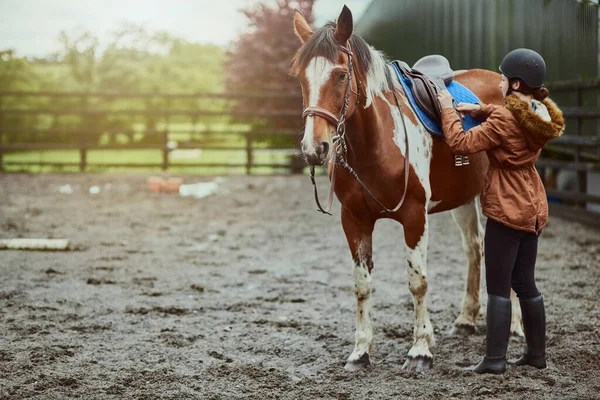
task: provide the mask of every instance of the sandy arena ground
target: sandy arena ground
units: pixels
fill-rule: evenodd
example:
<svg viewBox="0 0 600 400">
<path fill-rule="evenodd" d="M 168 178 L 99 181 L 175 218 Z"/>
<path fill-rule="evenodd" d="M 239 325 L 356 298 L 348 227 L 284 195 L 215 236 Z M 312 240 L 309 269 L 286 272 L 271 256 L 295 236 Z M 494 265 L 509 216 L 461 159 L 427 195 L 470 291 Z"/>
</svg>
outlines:
<svg viewBox="0 0 600 400">
<path fill-rule="evenodd" d="M 503 376 L 474 376 L 463 369 L 478 360 L 484 349 L 484 317 L 480 318 L 479 334 L 468 337 L 449 337 L 447 333 L 459 312 L 466 270 L 459 234 L 448 213 L 432 217 L 429 257 L 429 306 L 437 340 L 433 369 L 423 374 L 407 374 L 401 368 L 411 344 L 414 313 L 406 276 L 405 249 L 400 225 L 382 220 L 375 230 L 374 309 L 375 345 L 371 355 L 372 369 L 352 374 L 342 368 L 353 347 L 355 315 L 351 260 L 339 220 L 339 204 L 331 218 L 316 213 L 308 177 L 228 177 L 216 196 L 198 199 L 146 192 L 144 174 L 29 175 L 0 175 L 0 238 L 35 237 L 72 239 L 72 252 L 0 252 L 0 399 L 403 399 L 493 398 L 498 399 L 600 399 L 600 293 L 600 232 L 553 217 L 539 242 L 538 284 L 547 302 L 549 369 L 511 368 Z M 512 358 L 520 353 L 523 342 L 515 339 L 508 350 Z M 74 194 L 60 194 L 59 187 L 71 183 Z M 97 184 L 101 192 L 92 196 L 88 189 Z M 203 180 L 187 177 L 187 183 Z"/>
</svg>

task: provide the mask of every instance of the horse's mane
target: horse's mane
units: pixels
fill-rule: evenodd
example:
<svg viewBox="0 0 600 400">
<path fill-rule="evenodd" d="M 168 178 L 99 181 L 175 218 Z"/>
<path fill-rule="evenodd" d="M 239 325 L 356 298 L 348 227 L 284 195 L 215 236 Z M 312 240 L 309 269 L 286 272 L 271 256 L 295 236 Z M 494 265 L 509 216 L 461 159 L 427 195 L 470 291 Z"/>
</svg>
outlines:
<svg viewBox="0 0 600 400">
<path fill-rule="evenodd" d="M 390 90 L 398 85 L 394 79 L 386 58 L 382 53 L 376 50 L 360 37 L 353 34 L 350 39 L 349 42 L 357 68 L 367 76 L 367 99 L 366 106 L 370 104 L 375 93 L 385 90 Z M 338 55 L 340 50 L 340 45 L 334 37 L 334 31 L 336 26 L 335 22 L 330 21 L 322 27 L 316 30 L 297 52 L 292 61 L 291 74 L 296 77 L 302 70 L 306 68 L 311 60 L 316 57 L 323 57 L 332 63 L 336 64 Z"/>
</svg>

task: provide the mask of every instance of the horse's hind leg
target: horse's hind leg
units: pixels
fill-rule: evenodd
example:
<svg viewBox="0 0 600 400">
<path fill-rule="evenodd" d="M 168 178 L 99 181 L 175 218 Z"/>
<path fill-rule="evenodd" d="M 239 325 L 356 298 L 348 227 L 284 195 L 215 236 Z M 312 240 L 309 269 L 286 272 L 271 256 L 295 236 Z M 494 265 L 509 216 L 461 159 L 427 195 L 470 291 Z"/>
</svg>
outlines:
<svg viewBox="0 0 600 400">
<path fill-rule="evenodd" d="M 459 228 L 462 236 L 462 242 L 463 248 L 468 260 L 468 270 L 465 294 L 463 299 L 461 312 L 454 323 L 452 334 L 457 335 L 471 334 L 475 332 L 476 324 L 480 308 L 480 277 L 481 263 L 483 256 L 483 229 L 480 224 L 480 208 L 476 198 L 473 201 L 451 211 L 452 217 Z M 515 336 L 524 336 L 521 324 L 521 312 L 518 300 L 514 292 L 511 289 L 512 311 L 511 334 Z"/>
<path fill-rule="evenodd" d="M 349 371 L 358 371 L 370 365 L 370 359 L 369 355 L 373 342 L 373 334 L 371 312 L 371 292 L 372 288 L 371 273 L 373 267 L 372 256 L 372 234 L 374 226 L 374 221 L 360 219 L 351 214 L 347 209 L 342 209 L 342 224 L 352 254 L 353 262 L 354 289 L 357 307 L 357 318 L 355 336 L 355 348 L 348 358 L 345 369 Z"/>
<path fill-rule="evenodd" d="M 454 323 L 451 334 L 455 335 L 473 334 L 476 329 L 476 324 L 480 308 L 480 278 L 481 264 L 483 253 L 483 229 L 480 224 L 480 211 L 478 203 L 475 199 L 468 203 L 451 211 L 452 216 L 461 233 L 463 249 L 467 257 L 468 263 L 468 268 L 465 293 L 463 298 L 461 311 Z"/>
<path fill-rule="evenodd" d="M 524 333 L 521 322 L 522 322 L 522 317 L 519 300 L 515 292 L 511 288 L 511 306 L 512 310 L 511 319 L 511 326 L 510 330 L 511 336 L 520 337 L 524 337 Z"/>
</svg>

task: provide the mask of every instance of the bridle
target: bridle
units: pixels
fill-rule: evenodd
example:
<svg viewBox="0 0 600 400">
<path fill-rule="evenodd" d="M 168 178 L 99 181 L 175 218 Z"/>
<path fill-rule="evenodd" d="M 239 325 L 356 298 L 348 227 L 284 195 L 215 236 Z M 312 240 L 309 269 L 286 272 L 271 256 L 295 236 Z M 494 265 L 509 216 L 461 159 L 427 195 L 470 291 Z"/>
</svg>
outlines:
<svg viewBox="0 0 600 400">
<path fill-rule="evenodd" d="M 409 147 L 407 130 L 399 99 L 396 91 L 392 88 L 396 103 L 401 116 L 406 140 L 404 187 L 402 198 L 395 208 L 391 209 L 387 208 L 375 197 L 358 176 L 357 172 L 347 163 L 346 125 L 347 113 L 350 103 L 350 97 L 353 92 L 356 96 L 356 105 L 360 104 L 359 103 L 362 84 L 357 75 L 357 92 L 352 91 L 352 80 L 354 68 L 353 61 L 353 54 L 348 43 L 348 47 L 340 46 L 341 51 L 347 54 L 348 58 L 348 83 L 345 91 L 343 103 L 338 117 L 329 111 L 317 106 L 310 107 L 306 107 L 303 111 L 302 115 L 303 119 L 316 116 L 322 117 L 336 127 L 336 132 L 332 139 L 333 143 L 333 161 L 331 183 L 327 208 L 323 209 L 319 200 L 317 185 L 315 179 L 315 167 L 311 165 L 310 172 L 311 181 L 314 187 L 314 194 L 316 203 L 319 211 L 325 214 L 331 215 L 330 211 L 332 206 L 334 193 L 336 165 L 339 165 L 349 172 L 366 192 L 372 198 L 380 205 L 382 209 L 381 213 L 392 213 L 398 211 L 404 203 L 407 191 L 409 174 Z"/>
</svg>

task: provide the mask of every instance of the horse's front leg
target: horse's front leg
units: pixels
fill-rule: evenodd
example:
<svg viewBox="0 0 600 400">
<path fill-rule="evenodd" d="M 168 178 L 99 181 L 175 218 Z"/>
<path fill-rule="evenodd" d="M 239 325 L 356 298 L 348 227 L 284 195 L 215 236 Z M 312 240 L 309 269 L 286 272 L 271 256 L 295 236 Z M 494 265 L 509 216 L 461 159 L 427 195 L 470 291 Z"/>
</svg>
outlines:
<svg viewBox="0 0 600 400">
<path fill-rule="evenodd" d="M 435 345 L 434 335 L 427 308 L 427 291 L 428 287 L 426 266 L 427 262 L 428 238 L 428 221 L 425 206 L 413 205 L 409 211 L 407 220 L 403 221 L 405 237 L 408 253 L 408 275 L 409 289 L 413 296 L 415 315 L 415 320 L 413 332 L 413 345 L 409 351 L 408 356 L 403 368 L 412 371 L 422 372 L 432 366 L 433 358 L 430 348 Z"/>
<path fill-rule="evenodd" d="M 360 218 L 344 208 L 342 212 L 342 224 L 349 245 L 353 260 L 354 291 L 357 305 L 357 317 L 354 350 L 348 358 L 345 369 L 351 371 L 358 371 L 370 365 L 370 359 L 369 355 L 373 342 L 373 334 L 371 312 L 371 292 L 372 288 L 371 273 L 373 267 L 372 256 L 372 234 L 374 226 L 374 221 L 368 218 Z"/>
</svg>

